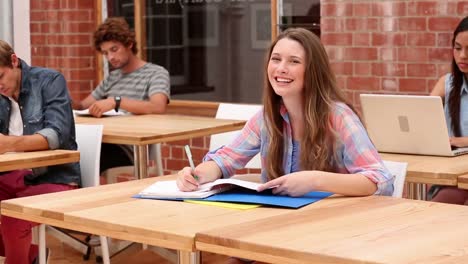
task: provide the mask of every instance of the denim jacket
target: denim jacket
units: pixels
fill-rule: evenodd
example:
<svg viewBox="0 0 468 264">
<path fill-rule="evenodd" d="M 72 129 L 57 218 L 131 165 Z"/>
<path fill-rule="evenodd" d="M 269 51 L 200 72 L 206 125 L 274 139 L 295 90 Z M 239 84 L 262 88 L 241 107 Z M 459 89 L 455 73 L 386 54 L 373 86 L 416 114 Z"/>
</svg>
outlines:
<svg viewBox="0 0 468 264">
<path fill-rule="evenodd" d="M 64 77 L 59 72 L 45 68 L 35 67 L 31 67 L 20 59 L 21 65 L 21 88 L 18 101 L 21 112 L 23 124 L 23 135 L 39 134 L 45 137 L 48 141 L 49 149 L 58 149 L 77 150 L 77 146 L 75 138 L 75 127 L 70 98 Z M 79 162 L 33 169 L 33 173 L 25 178 L 25 184 L 31 184 L 51 183 L 58 184 L 74 184 L 81 185 L 81 180 Z M 0 132 L 5 135 L 8 135 L 9 123 L 11 107 L 10 100 L 4 96 L 0 96 Z"/>
</svg>

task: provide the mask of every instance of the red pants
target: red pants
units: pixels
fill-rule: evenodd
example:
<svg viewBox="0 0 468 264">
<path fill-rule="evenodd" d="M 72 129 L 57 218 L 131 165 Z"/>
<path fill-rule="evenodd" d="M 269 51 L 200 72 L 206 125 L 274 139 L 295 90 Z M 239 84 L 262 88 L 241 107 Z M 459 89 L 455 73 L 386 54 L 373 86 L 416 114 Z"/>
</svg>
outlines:
<svg viewBox="0 0 468 264">
<path fill-rule="evenodd" d="M 1 225 L 0 254 L 6 257 L 5 264 L 30 264 L 38 256 L 38 247 L 31 244 L 32 235 L 31 228 L 39 224 L 2 215 L 1 218 Z M 36 195 L 69 190 L 77 188 L 76 186 L 57 184 L 50 184 L 28 185 L 24 185 L 24 176 L 30 174 L 31 170 L 18 170 L 7 174 L 0 175 L 0 201 L 9 199 Z"/>
<path fill-rule="evenodd" d="M 455 204 L 464 205 L 468 205 L 468 190 L 460 189 L 456 187 L 452 186 L 441 186 L 441 189 L 435 195 L 432 199 L 431 201 L 436 202 Z"/>
</svg>

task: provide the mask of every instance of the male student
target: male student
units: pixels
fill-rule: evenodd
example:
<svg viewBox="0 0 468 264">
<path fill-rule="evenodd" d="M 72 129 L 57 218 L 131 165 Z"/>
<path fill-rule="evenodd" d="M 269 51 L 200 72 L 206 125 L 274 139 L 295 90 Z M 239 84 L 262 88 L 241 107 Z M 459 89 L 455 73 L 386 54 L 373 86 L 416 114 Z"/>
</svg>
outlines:
<svg viewBox="0 0 468 264">
<path fill-rule="evenodd" d="M 101 117 L 105 111 L 113 110 L 136 114 L 155 114 L 164 113 L 170 97 L 170 84 L 168 71 L 162 67 L 145 61 L 137 57 L 137 45 L 134 32 L 130 30 L 129 26 L 123 18 L 112 17 L 107 19 L 98 28 L 94 34 L 94 47 L 105 56 L 112 69 L 108 77 L 103 80 L 92 93 L 82 101 L 73 103 L 73 108 L 78 110 L 87 109 L 94 117 Z M 128 154 L 129 150 L 124 146 L 109 144 L 102 144 L 101 171 L 117 166 L 132 165 L 132 161 Z"/>
<path fill-rule="evenodd" d="M 63 149 L 76 150 L 74 119 L 71 107 L 71 103 L 65 79 L 59 72 L 44 68 L 32 67 L 19 59 L 9 44 L 0 39 L 0 154 L 7 152 L 17 152 L 54 149 Z M 67 164 L 34 169 L 0 172 L 0 201 L 8 199 L 68 190 L 77 188 L 81 184 L 79 163 L 71 163 Z M 38 247 L 31 244 L 31 229 L 36 223 L 9 217 L 1 215 L 1 226 L 0 253 L 6 257 L 5 263 L 12 264 L 31 264 L 38 255 Z"/>
</svg>

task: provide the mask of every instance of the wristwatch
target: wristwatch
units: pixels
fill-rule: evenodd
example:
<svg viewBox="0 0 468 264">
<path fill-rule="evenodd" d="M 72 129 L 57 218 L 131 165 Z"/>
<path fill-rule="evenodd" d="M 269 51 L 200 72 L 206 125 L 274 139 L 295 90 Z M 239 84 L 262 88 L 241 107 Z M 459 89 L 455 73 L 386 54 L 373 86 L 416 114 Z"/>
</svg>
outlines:
<svg viewBox="0 0 468 264">
<path fill-rule="evenodd" d="M 114 98 L 115 102 L 115 107 L 114 109 L 117 113 L 119 110 L 121 101 L 121 97 L 119 96 L 115 96 Z"/>
</svg>

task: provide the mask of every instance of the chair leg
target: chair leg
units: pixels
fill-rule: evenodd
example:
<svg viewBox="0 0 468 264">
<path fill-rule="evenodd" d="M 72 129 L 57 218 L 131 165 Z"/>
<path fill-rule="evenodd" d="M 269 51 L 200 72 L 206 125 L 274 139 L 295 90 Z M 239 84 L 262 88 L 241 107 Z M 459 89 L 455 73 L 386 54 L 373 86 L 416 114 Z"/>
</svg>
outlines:
<svg viewBox="0 0 468 264">
<path fill-rule="evenodd" d="M 39 263 L 42 264 L 46 264 L 46 245 L 45 228 L 45 224 L 40 224 L 39 227 Z"/>
<path fill-rule="evenodd" d="M 102 259 L 102 263 L 105 264 L 110 264 L 109 250 L 109 246 L 107 243 L 107 237 L 103 236 L 99 236 L 99 240 L 101 241 L 101 245 Z"/>
</svg>

